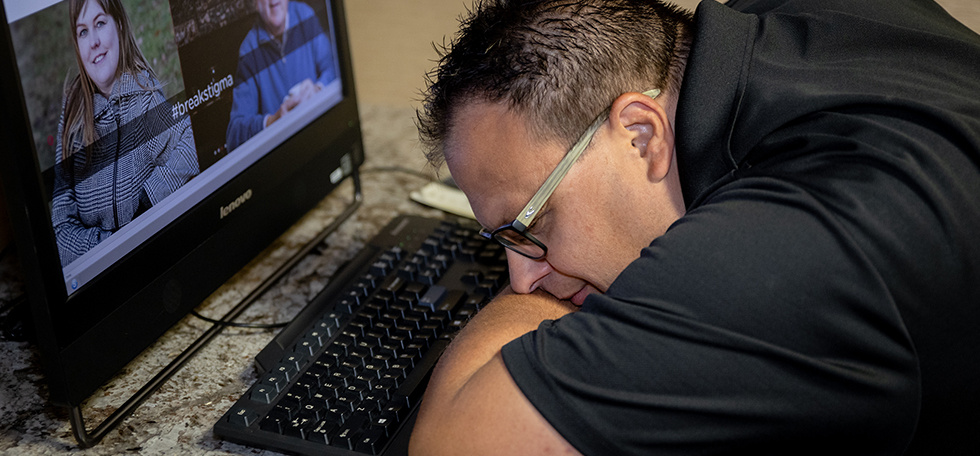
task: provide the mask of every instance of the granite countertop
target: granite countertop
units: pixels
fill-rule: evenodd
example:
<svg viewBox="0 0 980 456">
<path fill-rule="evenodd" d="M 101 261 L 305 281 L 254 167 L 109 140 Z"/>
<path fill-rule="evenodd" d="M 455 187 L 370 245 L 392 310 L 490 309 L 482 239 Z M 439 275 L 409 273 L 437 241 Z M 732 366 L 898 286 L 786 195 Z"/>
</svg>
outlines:
<svg viewBox="0 0 980 456">
<path fill-rule="evenodd" d="M 95 447 L 81 450 L 73 438 L 67 410 L 47 404 L 47 392 L 37 351 L 27 342 L 0 341 L 0 455 L 115 455 L 122 454 L 171 455 L 277 454 L 223 441 L 213 435 L 212 426 L 257 377 L 252 358 L 275 336 L 276 330 L 226 328 Z M 429 175 L 435 174 L 426 165 L 417 141 L 413 110 L 368 105 L 360 107 L 367 163 L 362 167 L 363 205 L 318 249 L 320 253 L 308 255 L 292 271 L 247 310 L 237 321 L 266 323 L 289 320 L 326 283 L 337 268 L 396 215 L 403 212 L 443 218 L 443 213 L 411 201 L 407 195 L 427 182 L 426 177 L 388 169 L 391 164 Z M 349 179 L 197 308 L 198 312 L 218 319 L 292 254 L 331 222 L 350 199 L 354 188 Z M 82 408 L 90 431 L 210 326 L 190 315 L 171 328 L 157 343 L 124 368 L 120 375 L 95 393 Z M 9 265 L 0 265 L 0 300 L 22 292 Z"/>
</svg>

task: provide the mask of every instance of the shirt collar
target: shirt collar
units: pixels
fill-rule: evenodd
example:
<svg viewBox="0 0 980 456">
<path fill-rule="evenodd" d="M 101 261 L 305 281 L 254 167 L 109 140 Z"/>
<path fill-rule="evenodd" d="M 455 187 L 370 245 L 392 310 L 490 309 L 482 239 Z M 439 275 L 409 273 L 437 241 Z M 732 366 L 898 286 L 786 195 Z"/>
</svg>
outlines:
<svg viewBox="0 0 980 456">
<path fill-rule="evenodd" d="M 256 18 L 257 38 L 259 43 L 262 44 L 268 42 L 272 42 L 282 44 L 285 40 L 286 35 L 288 32 L 291 25 L 290 23 L 292 8 L 292 3 L 287 8 L 287 13 L 283 32 L 283 36 L 279 41 L 267 31 L 260 16 Z"/>
<path fill-rule="evenodd" d="M 142 71 L 137 75 L 127 72 L 123 72 L 113 86 L 113 88 L 108 98 L 100 92 L 94 93 L 94 112 L 98 113 L 107 108 L 112 100 L 116 100 L 134 93 L 156 90 L 160 88 L 158 83 L 146 71 Z"/>
<path fill-rule="evenodd" d="M 755 16 L 743 14 L 716 2 L 704 1 L 699 4 L 695 13 L 694 36 L 678 101 L 676 124 L 676 143 L 678 167 L 685 204 L 690 209 L 713 184 L 733 171 L 742 157 L 734 156 L 731 144 L 731 136 L 745 88 L 745 83 L 757 20 Z"/>
</svg>

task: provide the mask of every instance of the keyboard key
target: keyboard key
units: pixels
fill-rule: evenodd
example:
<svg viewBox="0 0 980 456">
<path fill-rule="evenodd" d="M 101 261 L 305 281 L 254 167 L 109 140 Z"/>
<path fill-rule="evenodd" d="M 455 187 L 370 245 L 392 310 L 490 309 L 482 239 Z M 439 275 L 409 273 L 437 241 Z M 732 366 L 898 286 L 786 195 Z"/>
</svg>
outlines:
<svg viewBox="0 0 980 456">
<path fill-rule="evenodd" d="M 429 308 L 435 310 L 438 306 L 446 297 L 448 290 L 443 286 L 431 286 L 424 295 L 420 297 L 419 301 L 421 305 Z"/>
<path fill-rule="evenodd" d="M 398 260 L 401 260 L 404 256 L 404 251 L 401 247 L 395 246 L 394 246 L 389 249 L 387 253 L 392 256 Z"/>
<path fill-rule="evenodd" d="M 273 410 L 276 415 L 286 420 L 290 420 L 297 416 L 299 411 L 298 404 L 291 403 L 284 399 L 279 402 L 274 408 Z"/>
<path fill-rule="evenodd" d="M 384 414 L 394 416 L 399 420 L 406 419 L 408 412 L 408 402 L 406 396 L 398 394 L 394 394 L 389 402 L 383 409 Z"/>
<path fill-rule="evenodd" d="M 274 388 L 278 392 L 283 391 L 288 381 L 285 376 L 272 372 L 260 378 L 261 383 Z"/>
<path fill-rule="evenodd" d="M 346 393 L 351 395 L 351 397 L 355 397 L 358 402 L 363 399 L 363 395 L 371 389 L 369 383 L 364 381 L 356 380 L 351 382 L 346 388 Z"/>
<path fill-rule="evenodd" d="M 301 403 L 312 397 L 310 396 L 319 389 L 319 385 L 311 383 L 303 378 L 301 378 L 292 386 L 287 394 L 297 397 Z"/>
<path fill-rule="evenodd" d="M 378 429 L 372 428 L 363 432 L 358 439 L 354 449 L 357 451 L 364 452 L 375 455 L 380 453 L 386 440 L 385 432 L 384 429 Z"/>
<path fill-rule="evenodd" d="M 478 270 L 470 270 L 465 272 L 461 278 L 464 283 L 471 285 L 475 285 L 479 283 L 483 280 L 483 273 Z"/>
<path fill-rule="evenodd" d="M 399 277 L 407 281 L 414 281 L 418 270 L 418 265 L 412 264 L 406 264 L 401 266 L 397 269 L 398 277 Z"/>
<path fill-rule="evenodd" d="M 385 278 L 385 279 L 380 286 L 376 297 L 385 298 L 394 298 L 407 281 L 405 279 L 396 274 L 392 274 Z"/>
<path fill-rule="evenodd" d="M 428 285 L 434 285 L 438 280 L 440 276 L 440 271 L 427 267 L 417 275 L 416 279 L 421 282 Z"/>
<path fill-rule="evenodd" d="M 391 437 L 394 433 L 397 427 L 397 424 L 400 420 L 397 415 L 389 411 L 387 411 L 380 414 L 371 421 L 371 428 L 381 430 L 387 437 Z"/>
<path fill-rule="evenodd" d="M 250 394 L 250 398 L 254 401 L 266 404 L 269 404 L 278 392 L 272 387 L 265 385 L 260 384 L 253 388 Z"/>
<path fill-rule="evenodd" d="M 308 434 L 307 439 L 314 442 L 329 445 L 332 438 L 336 431 L 340 426 L 338 422 L 323 419 L 317 422 L 310 430 Z"/>
<path fill-rule="evenodd" d="M 355 392 L 350 392 L 344 391 L 342 392 L 338 392 L 338 396 L 334 404 L 340 409 L 344 411 L 353 411 L 355 406 L 360 402 L 360 398 L 359 394 Z"/>
<path fill-rule="evenodd" d="M 343 350 L 343 354 L 346 355 L 348 351 L 355 343 L 354 338 L 347 334 L 342 334 L 335 339 L 332 343 L 332 348 L 341 349 Z"/>
<path fill-rule="evenodd" d="M 303 356 L 311 356 L 316 354 L 320 347 L 320 343 L 314 340 L 309 339 L 305 339 L 297 343 L 295 347 L 295 352 Z"/>
<path fill-rule="evenodd" d="M 346 314 L 352 313 L 358 308 L 359 302 L 355 299 L 349 297 L 345 297 L 336 303 L 335 309 Z"/>
<path fill-rule="evenodd" d="M 453 261 L 453 257 L 449 254 L 440 254 L 434 256 L 430 258 L 429 267 L 434 265 L 439 266 L 434 270 L 442 271 L 449 267 Z"/>
<path fill-rule="evenodd" d="M 273 432 L 278 434 L 282 434 L 284 426 L 291 420 L 287 417 L 277 413 L 270 413 L 266 418 L 262 419 L 259 426 L 263 430 L 267 432 Z"/>
<path fill-rule="evenodd" d="M 308 418 L 297 418 L 286 424 L 283 429 L 283 435 L 295 437 L 301 439 L 306 439 L 312 429 L 316 423 L 315 421 Z"/>
<path fill-rule="evenodd" d="M 324 379 L 321 387 L 318 391 L 318 393 L 331 399 L 337 397 L 337 392 L 343 389 L 346 385 L 346 380 L 342 378 L 337 378 L 331 375 Z"/>
<path fill-rule="evenodd" d="M 330 388 L 329 391 L 323 390 L 319 390 L 313 393 L 310 398 L 309 403 L 317 407 L 321 408 L 325 410 L 330 404 L 335 397 L 336 388 Z"/>
<path fill-rule="evenodd" d="M 354 372 L 352 368 L 344 366 L 338 366 L 337 368 L 331 371 L 330 376 L 332 380 L 340 382 L 346 386 L 349 381 L 354 377 Z"/>
<path fill-rule="evenodd" d="M 356 415 L 353 415 L 340 426 L 336 434 L 336 439 L 330 445 L 350 449 L 354 449 L 354 444 L 360 436 L 361 429 L 368 420 L 364 417 Z"/>
<path fill-rule="evenodd" d="M 375 401 L 366 400 L 362 400 L 359 404 L 355 406 L 353 411 L 355 415 L 356 414 L 363 415 L 372 418 L 377 415 L 380 409 L 379 404 Z"/>
<path fill-rule="evenodd" d="M 259 414 L 250 408 L 244 407 L 236 407 L 229 416 L 229 421 L 235 424 L 245 427 L 249 426 L 258 420 Z"/>
<path fill-rule="evenodd" d="M 373 290 L 375 285 L 371 279 L 374 276 L 370 274 L 368 278 L 363 277 L 356 281 L 352 285 L 352 289 L 357 291 L 359 295 L 367 297 Z"/>
<path fill-rule="evenodd" d="M 375 393 L 384 394 L 385 398 L 390 398 L 391 393 L 397 389 L 398 385 L 395 379 L 390 377 L 386 377 L 382 374 L 382 378 L 377 381 L 373 383 L 372 391 Z"/>
<path fill-rule="evenodd" d="M 403 288 L 402 292 L 409 296 L 411 296 L 413 301 L 417 300 L 426 292 L 428 287 L 424 284 L 417 282 L 410 282 Z"/>
</svg>

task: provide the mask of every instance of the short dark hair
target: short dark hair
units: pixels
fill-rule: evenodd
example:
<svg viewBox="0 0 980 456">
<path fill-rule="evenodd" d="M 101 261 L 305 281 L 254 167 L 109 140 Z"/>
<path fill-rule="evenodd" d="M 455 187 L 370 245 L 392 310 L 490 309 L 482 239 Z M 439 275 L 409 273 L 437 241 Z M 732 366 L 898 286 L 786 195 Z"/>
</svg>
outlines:
<svg viewBox="0 0 980 456">
<path fill-rule="evenodd" d="M 587 126 L 621 93 L 659 88 L 665 93 L 677 93 L 690 45 L 693 20 L 690 12 L 657 0 L 479 0 L 460 21 L 461 27 L 450 44 L 441 46 L 438 66 L 427 75 L 429 89 L 424 93 L 423 109 L 417 112 L 419 133 L 430 164 L 438 167 L 445 160 L 444 147 L 456 107 L 471 101 L 503 102 L 526 119 L 532 132 L 544 140 L 557 140 L 570 146 Z"/>
</svg>

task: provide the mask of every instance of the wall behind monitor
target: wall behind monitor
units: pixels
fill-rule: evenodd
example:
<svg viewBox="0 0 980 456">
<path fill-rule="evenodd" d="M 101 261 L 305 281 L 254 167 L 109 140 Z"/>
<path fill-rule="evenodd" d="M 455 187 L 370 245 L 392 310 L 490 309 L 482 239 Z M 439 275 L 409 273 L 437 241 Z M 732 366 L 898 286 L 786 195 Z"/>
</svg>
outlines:
<svg viewBox="0 0 980 456">
<path fill-rule="evenodd" d="M 351 25 L 350 34 L 358 99 L 361 104 L 380 105 L 403 108 L 418 107 L 418 95 L 425 84 L 424 74 L 433 68 L 436 56 L 431 43 L 442 43 L 445 36 L 447 42 L 457 28 L 457 18 L 465 12 L 471 0 L 362 0 L 347 3 L 347 17 Z M 980 33 L 980 0 L 940 0 L 937 2 L 955 17 Z M 701 0 L 675 0 L 674 4 L 693 10 Z"/>
<path fill-rule="evenodd" d="M 348 21 L 351 25 L 350 34 L 358 100 L 361 105 L 381 105 L 397 108 L 417 108 L 421 90 L 425 87 L 424 75 L 434 67 L 437 56 L 432 44 L 447 42 L 458 28 L 458 17 L 466 12 L 472 0 L 363 0 L 346 3 Z M 700 0 L 679 0 L 674 3 L 692 10 Z"/>
</svg>

